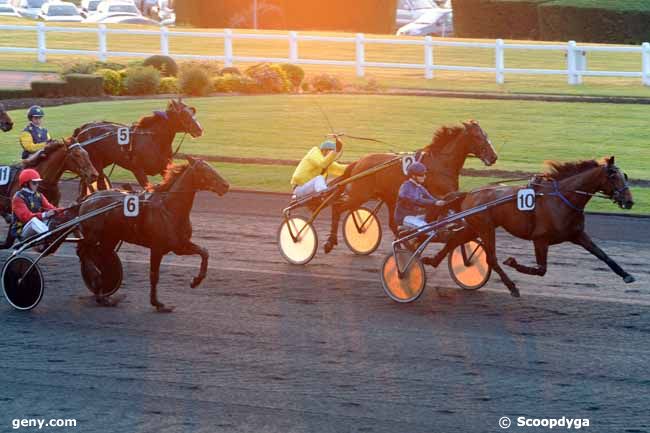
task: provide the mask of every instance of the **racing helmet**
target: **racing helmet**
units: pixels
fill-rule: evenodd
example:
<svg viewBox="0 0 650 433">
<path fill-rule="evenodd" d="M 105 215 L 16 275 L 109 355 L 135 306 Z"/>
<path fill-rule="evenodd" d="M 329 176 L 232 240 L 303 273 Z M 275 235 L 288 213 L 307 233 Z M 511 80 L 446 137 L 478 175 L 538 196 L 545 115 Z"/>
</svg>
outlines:
<svg viewBox="0 0 650 433">
<path fill-rule="evenodd" d="M 42 181 L 42 180 L 39 173 L 34 169 L 26 169 L 22 170 L 19 176 L 19 183 L 21 186 L 31 181 Z"/>
<path fill-rule="evenodd" d="M 425 166 L 421 163 L 419 162 L 415 162 L 409 166 L 407 170 L 407 173 L 409 177 L 420 176 L 425 175 L 427 170 Z"/>
<path fill-rule="evenodd" d="M 44 113 L 43 109 L 39 106 L 37 105 L 33 105 L 35 106 L 30 107 L 28 111 L 27 116 L 28 120 L 30 120 L 34 117 L 44 117 Z"/>
<path fill-rule="evenodd" d="M 336 150 L 336 143 L 332 141 L 328 140 L 326 140 L 320 144 L 320 149 L 323 150 Z"/>
</svg>

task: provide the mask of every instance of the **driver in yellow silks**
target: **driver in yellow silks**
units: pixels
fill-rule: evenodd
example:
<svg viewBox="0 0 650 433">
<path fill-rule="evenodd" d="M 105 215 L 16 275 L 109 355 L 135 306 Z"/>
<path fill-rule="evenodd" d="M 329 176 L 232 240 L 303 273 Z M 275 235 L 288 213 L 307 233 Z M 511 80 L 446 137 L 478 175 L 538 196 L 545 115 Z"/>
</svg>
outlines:
<svg viewBox="0 0 650 433">
<path fill-rule="evenodd" d="M 342 154 L 343 143 L 337 138 L 335 143 L 329 140 L 325 141 L 318 147 L 314 146 L 301 161 L 296 168 L 291 179 L 291 184 L 297 199 L 313 193 L 321 192 L 327 189 L 327 176 L 339 176 L 343 174 L 347 165 L 336 162 Z"/>
</svg>

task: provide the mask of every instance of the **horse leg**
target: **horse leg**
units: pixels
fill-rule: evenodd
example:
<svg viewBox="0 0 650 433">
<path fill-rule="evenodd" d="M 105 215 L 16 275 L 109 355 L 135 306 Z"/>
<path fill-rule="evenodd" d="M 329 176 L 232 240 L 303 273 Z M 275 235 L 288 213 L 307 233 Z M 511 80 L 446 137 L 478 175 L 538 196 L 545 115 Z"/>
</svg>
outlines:
<svg viewBox="0 0 650 433">
<path fill-rule="evenodd" d="M 570 241 L 581 246 L 595 256 L 604 262 L 618 275 L 623 278 L 625 283 L 631 283 L 635 281 L 635 278 L 624 270 L 602 250 L 594 243 L 588 234 L 583 231 L 575 238 Z"/>
<path fill-rule="evenodd" d="M 338 200 L 339 196 L 343 194 L 345 190 L 341 189 L 337 193 L 336 191 L 337 197 L 333 199 L 334 201 L 331 210 L 331 223 L 330 232 L 327 240 L 323 247 L 325 254 L 330 253 L 338 243 L 338 232 L 341 215 L 346 209 L 354 209 L 361 203 L 356 203 L 356 200 L 353 205 L 350 201 L 342 203 Z"/>
<path fill-rule="evenodd" d="M 157 312 L 168 313 L 173 311 L 174 307 L 166 307 L 163 303 L 159 302 L 157 294 L 157 286 L 159 279 L 159 272 L 161 261 L 162 261 L 163 253 L 152 248 L 150 256 L 150 301 L 151 305 L 155 307 Z"/>
<path fill-rule="evenodd" d="M 134 168 L 132 171 L 139 185 L 143 188 L 145 188 L 148 184 L 148 178 L 144 170 L 138 168 Z"/>
<path fill-rule="evenodd" d="M 396 199 L 394 198 L 385 199 L 383 200 L 387 207 L 388 213 L 389 223 L 389 227 L 393 233 L 397 239 L 398 233 L 398 227 L 396 223 L 394 214 L 395 210 L 396 203 Z"/>
<path fill-rule="evenodd" d="M 15 237 L 10 227 L 7 234 L 6 240 L 1 244 L 0 245 L 0 250 L 8 249 L 12 247 L 14 243 L 15 239 Z"/>
<path fill-rule="evenodd" d="M 208 251 L 200 246 L 189 241 L 181 247 L 172 251 L 177 255 L 201 255 L 201 261 L 199 274 L 192 280 L 190 287 L 193 288 L 197 287 L 205 278 L 207 274 L 209 255 Z"/>
<path fill-rule="evenodd" d="M 520 294 L 515 284 L 508 276 L 499 264 L 496 254 L 496 236 L 495 229 L 492 227 L 480 233 L 480 238 L 482 239 L 486 254 L 488 263 L 495 272 L 497 272 L 503 282 L 509 290 L 512 296 L 519 298 Z"/>
<path fill-rule="evenodd" d="M 536 240 L 534 242 L 537 266 L 531 267 L 519 264 L 513 256 L 508 258 L 502 263 L 505 265 L 513 268 L 520 273 L 537 276 L 544 276 L 547 270 L 547 257 L 549 245 L 546 241 Z"/>
</svg>

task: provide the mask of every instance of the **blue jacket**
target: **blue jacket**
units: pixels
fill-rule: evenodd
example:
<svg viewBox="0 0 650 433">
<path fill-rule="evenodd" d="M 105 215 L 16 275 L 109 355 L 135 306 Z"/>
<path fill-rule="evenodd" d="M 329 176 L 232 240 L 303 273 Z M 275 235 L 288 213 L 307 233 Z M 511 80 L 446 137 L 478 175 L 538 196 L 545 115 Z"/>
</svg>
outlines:
<svg viewBox="0 0 650 433">
<path fill-rule="evenodd" d="M 397 224 L 401 225 L 405 217 L 411 215 L 419 215 L 426 214 L 428 208 L 435 205 L 437 198 L 430 194 L 424 186 L 410 179 L 402 184 L 399 191 L 395 212 L 395 219 Z"/>
</svg>

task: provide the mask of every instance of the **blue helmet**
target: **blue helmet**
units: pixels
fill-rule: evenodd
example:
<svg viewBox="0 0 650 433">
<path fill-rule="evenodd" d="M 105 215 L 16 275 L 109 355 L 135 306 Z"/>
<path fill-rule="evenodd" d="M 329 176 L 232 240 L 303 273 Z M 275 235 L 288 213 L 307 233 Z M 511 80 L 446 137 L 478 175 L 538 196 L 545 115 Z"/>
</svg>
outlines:
<svg viewBox="0 0 650 433">
<path fill-rule="evenodd" d="M 35 105 L 31 107 L 30 107 L 26 117 L 30 120 L 34 117 L 44 117 L 44 114 L 45 116 L 43 109 L 39 106 Z"/>
<path fill-rule="evenodd" d="M 419 162 L 415 162 L 409 166 L 407 170 L 407 173 L 409 177 L 416 176 L 420 176 L 425 175 L 427 170 L 425 166 L 421 163 Z"/>
<path fill-rule="evenodd" d="M 336 150 L 336 143 L 332 141 L 328 140 L 326 140 L 320 144 L 320 149 L 323 150 Z"/>
</svg>

